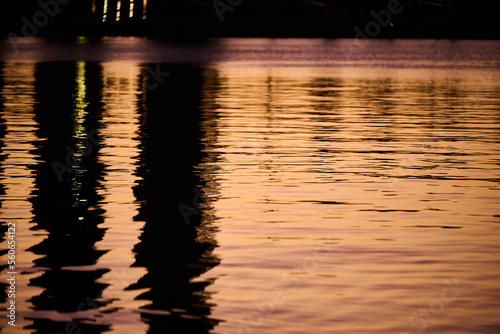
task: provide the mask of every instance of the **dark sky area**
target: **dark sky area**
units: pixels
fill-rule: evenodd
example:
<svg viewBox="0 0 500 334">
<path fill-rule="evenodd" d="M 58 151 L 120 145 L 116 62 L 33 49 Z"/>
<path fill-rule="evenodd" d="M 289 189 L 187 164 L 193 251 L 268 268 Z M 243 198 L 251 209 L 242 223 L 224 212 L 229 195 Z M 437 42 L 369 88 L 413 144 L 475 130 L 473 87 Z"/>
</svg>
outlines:
<svg viewBox="0 0 500 334">
<path fill-rule="evenodd" d="M 498 39 L 500 35 L 500 0 L 270 0 L 179 0 L 173 1 L 161 0 L 16 0 L 3 3 L 1 13 L 1 32 L 3 37 L 22 36 L 65 36 L 140 35 L 174 38 L 200 38 L 226 36 L 272 37 L 348 37 L 371 38 L 472 38 Z"/>
</svg>

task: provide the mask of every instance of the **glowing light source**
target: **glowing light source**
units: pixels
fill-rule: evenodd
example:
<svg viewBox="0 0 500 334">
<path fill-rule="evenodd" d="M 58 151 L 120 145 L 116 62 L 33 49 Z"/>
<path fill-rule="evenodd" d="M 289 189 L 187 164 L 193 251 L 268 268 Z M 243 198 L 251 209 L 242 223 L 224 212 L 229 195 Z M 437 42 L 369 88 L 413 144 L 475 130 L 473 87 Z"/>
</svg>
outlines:
<svg viewBox="0 0 500 334">
<path fill-rule="evenodd" d="M 105 22 L 107 17 L 107 10 L 108 4 L 108 0 L 104 0 L 103 11 L 103 16 L 102 21 Z"/>
<path fill-rule="evenodd" d="M 116 17 L 116 21 L 119 21 L 120 19 L 121 3 L 121 1 L 117 1 L 117 8 Z"/>
<path fill-rule="evenodd" d="M 147 19 L 146 18 L 147 10 L 147 0 L 144 0 L 143 3 L 143 20 Z"/>
<path fill-rule="evenodd" d="M 129 13 L 129 17 L 132 18 L 134 14 L 134 0 L 131 0 L 130 2 Z"/>
</svg>

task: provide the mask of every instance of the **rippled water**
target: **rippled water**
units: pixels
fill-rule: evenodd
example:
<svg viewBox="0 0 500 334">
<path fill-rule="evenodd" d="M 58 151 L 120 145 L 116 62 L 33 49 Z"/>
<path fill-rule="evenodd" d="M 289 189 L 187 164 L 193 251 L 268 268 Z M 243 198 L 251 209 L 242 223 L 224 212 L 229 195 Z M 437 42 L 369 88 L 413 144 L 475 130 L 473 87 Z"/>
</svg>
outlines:
<svg viewBox="0 0 500 334">
<path fill-rule="evenodd" d="M 34 38 L 20 40 L 16 51 L 4 42 L 0 54 L 0 210 L 2 232 L 7 232 L 7 222 L 16 221 L 16 327 L 7 325 L 7 235 L 2 235 L 1 325 L 7 333 L 106 333 L 496 333 L 500 331 L 500 166 L 500 43 L 485 41 L 389 41 L 225 39 L 203 44 L 172 44 L 133 38 L 111 38 L 94 42 L 63 44 Z"/>
</svg>

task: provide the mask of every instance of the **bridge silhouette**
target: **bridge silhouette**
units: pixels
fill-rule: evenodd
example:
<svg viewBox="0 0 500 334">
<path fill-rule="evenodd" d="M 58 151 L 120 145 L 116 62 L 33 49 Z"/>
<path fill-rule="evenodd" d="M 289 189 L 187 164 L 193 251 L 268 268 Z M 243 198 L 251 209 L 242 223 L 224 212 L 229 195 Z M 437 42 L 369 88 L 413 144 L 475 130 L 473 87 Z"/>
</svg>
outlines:
<svg viewBox="0 0 500 334">
<path fill-rule="evenodd" d="M 375 34 L 364 34 L 362 38 L 483 38 L 500 39 L 500 0 L 475 0 L 473 7 L 467 0 L 181 0 L 173 1 L 151 0 L 17 0 L 4 3 L 0 12 L 0 32 L 3 37 L 11 33 L 19 35 L 23 24 L 28 21 L 40 28 L 40 20 L 45 21 L 39 35 L 80 36 L 127 35 L 185 37 L 249 36 L 254 37 L 355 37 L 371 21 L 377 21 L 376 14 L 388 9 L 389 4 L 398 3 L 403 10 L 397 15 L 392 15 L 390 22 Z"/>
</svg>

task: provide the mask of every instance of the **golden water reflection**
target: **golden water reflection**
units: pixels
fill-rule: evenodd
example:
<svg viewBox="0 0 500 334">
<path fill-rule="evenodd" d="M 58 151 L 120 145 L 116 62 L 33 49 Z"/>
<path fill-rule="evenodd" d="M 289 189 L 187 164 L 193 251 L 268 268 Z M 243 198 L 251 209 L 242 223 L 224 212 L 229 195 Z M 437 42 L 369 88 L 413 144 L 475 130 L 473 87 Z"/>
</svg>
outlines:
<svg viewBox="0 0 500 334">
<path fill-rule="evenodd" d="M 41 293 L 40 289 L 26 290 L 30 280 L 37 276 L 37 272 L 30 268 L 33 262 L 40 257 L 26 250 L 31 246 L 39 242 L 45 237 L 44 233 L 34 233 L 30 230 L 33 216 L 31 212 L 31 205 L 28 200 L 32 195 L 35 188 L 35 181 L 30 167 L 35 165 L 39 157 L 34 151 L 35 143 L 38 139 L 36 134 L 37 126 L 34 110 L 36 102 L 35 87 L 35 65 L 31 63 L 12 63 L 8 65 L 0 66 L 2 81 L 0 92 L 1 99 L 0 122 L 1 143 L 0 194 L 0 214 L 3 226 L 8 222 L 16 222 L 16 266 L 17 272 L 25 272 L 24 276 L 17 276 L 16 282 L 17 296 L 16 300 L 18 317 L 22 318 L 29 308 L 29 300 L 33 293 Z M 6 276 L 2 273 L 2 301 L 7 298 L 7 291 L 4 285 Z M 2 269 L 6 271 L 7 260 L 5 251 L 2 255 Z M 7 248 L 6 242 L 2 244 L 2 249 Z"/>
<path fill-rule="evenodd" d="M 137 63 L 101 63 L 103 85 L 102 92 L 103 110 L 99 132 L 101 149 L 100 154 L 100 161 L 105 166 L 102 187 L 99 191 L 103 197 L 103 204 L 102 208 L 106 213 L 106 217 L 102 227 L 107 229 L 104 239 L 95 246 L 99 248 L 109 250 L 98 262 L 98 266 L 111 270 L 100 279 L 109 285 L 103 292 L 102 296 L 103 300 L 110 299 L 115 301 L 109 307 L 119 311 L 111 313 L 110 319 L 105 320 L 114 324 L 112 332 L 121 333 L 129 331 L 134 332 L 145 332 L 148 328 L 140 319 L 139 312 L 133 312 L 146 303 L 135 300 L 138 291 L 126 291 L 127 287 L 138 280 L 145 272 L 144 268 L 130 268 L 134 261 L 132 249 L 138 238 L 143 222 L 134 222 L 133 218 L 137 213 L 138 207 L 131 186 L 139 179 L 134 174 L 139 152 L 138 143 L 139 121 L 138 104 L 141 87 L 140 78 L 142 69 Z"/>
<path fill-rule="evenodd" d="M 0 191 L 2 221 L 15 220 L 19 227 L 19 325 L 14 332 L 60 332 L 72 321 L 84 332 L 167 332 L 181 329 L 191 333 L 362 333 L 416 332 L 424 325 L 438 333 L 475 333 L 497 328 L 500 269 L 498 265 L 500 82 L 496 75 L 479 70 L 395 70 L 303 67 L 293 68 L 235 66 L 226 62 L 204 66 L 147 65 L 134 62 L 10 63 L 2 63 Z M 158 66 L 171 74 L 154 90 L 145 90 L 149 72 Z M 68 146 L 75 149 L 72 157 L 82 159 L 57 178 L 52 162 L 66 163 Z M 460 294 L 444 300 L 441 291 L 456 280 Z M 435 306 L 432 319 L 414 312 Z M 85 139 L 95 129 L 97 144 Z"/>
<path fill-rule="evenodd" d="M 210 289 L 217 292 L 214 316 L 227 319 L 217 327 L 220 333 L 331 333 L 383 333 L 421 330 L 424 324 L 434 331 L 442 333 L 473 333 L 498 326 L 498 306 L 494 306 L 499 291 L 496 285 L 500 272 L 498 265 L 499 181 L 499 150 L 500 92 L 498 78 L 484 73 L 437 73 L 432 70 L 393 70 L 389 73 L 366 69 L 361 70 L 313 68 L 247 68 L 221 65 L 217 77 L 220 90 L 208 103 L 218 106 L 207 114 L 207 133 L 218 134 L 206 149 L 218 159 L 210 165 L 218 185 L 219 197 L 213 204 L 219 220 L 218 250 L 223 262 L 209 273 L 219 278 Z M 447 313 L 437 310 L 430 320 L 413 312 L 434 302 L 437 309 L 445 279 L 467 286 L 453 305 L 445 305 Z M 469 305 L 482 305 L 480 314 Z"/>
</svg>

